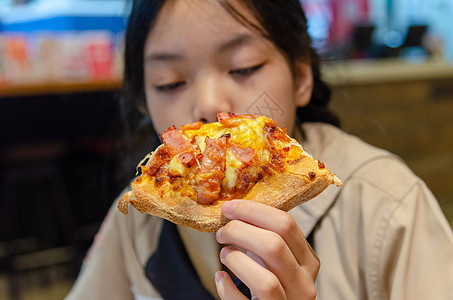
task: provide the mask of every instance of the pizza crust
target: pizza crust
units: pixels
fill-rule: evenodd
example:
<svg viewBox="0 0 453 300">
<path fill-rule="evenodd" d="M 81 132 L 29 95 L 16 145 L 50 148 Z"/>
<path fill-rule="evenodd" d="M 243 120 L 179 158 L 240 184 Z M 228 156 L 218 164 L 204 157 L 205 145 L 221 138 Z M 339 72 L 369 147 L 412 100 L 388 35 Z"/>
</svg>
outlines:
<svg viewBox="0 0 453 300">
<path fill-rule="evenodd" d="M 157 189 L 148 177 L 132 183 L 133 191 L 126 193 L 118 203 L 118 209 L 127 215 L 129 203 L 133 205 L 139 212 L 161 217 L 178 224 L 204 232 L 214 232 L 226 224 L 229 220 L 221 213 L 221 206 L 226 200 L 219 200 L 207 205 L 203 205 L 187 197 L 182 197 L 172 191 L 171 186 L 167 183 Z M 293 164 L 288 164 L 284 172 L 266 176 L 261 180 L 242 198 L 263 203 L 287 211 L 311 199 L 319 194 L 331 184 L 341 185 L 341 181 L 326 168 L 320 169 L 317 161 L 308 156 L 304 156 Z"/>
</svg>

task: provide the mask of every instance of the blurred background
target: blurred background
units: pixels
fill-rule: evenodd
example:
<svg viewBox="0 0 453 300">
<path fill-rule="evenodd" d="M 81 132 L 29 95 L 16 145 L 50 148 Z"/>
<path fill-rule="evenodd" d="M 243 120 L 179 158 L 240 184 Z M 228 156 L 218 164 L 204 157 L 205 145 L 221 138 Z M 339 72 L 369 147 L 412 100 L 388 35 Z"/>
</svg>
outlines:
<svg viewBox="0 0 453 300">
<path fill-rule="evenodd" d="M 133 168 L 145 150 L 150 132 L 144 129 L 133 135 L 126 134 L 121 104 L 123 39 L 130 3 L 126 0 L 0 0 L 0 299 L 62 299 L 69 290 L 78 272 L 84 256 L 108 209 L 135 172 Z M 453 0 L 303 0 L 314 45 L 322 55 L 324 77 L 333 89 L 332 107 L 342 120 L 342 127 L 370 143 L 387 149 L 401 156 L 432 190 L 449 220 L 453 224 L 453 28 Z M 131 148 L 140 150 L 131 158 Z"/>
</svg>

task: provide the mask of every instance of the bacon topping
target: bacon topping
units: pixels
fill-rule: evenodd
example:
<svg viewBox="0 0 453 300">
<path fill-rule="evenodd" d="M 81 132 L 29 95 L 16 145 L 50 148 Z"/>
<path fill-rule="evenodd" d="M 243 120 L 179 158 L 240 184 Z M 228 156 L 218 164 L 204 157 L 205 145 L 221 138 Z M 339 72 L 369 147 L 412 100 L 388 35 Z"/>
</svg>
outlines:
<svg viewBox="0 0 453 300">
<path fill-rule="evenodd" d="M 283 172 L 285 169 L 285 154 L 281 151 L 277 151 L 272 154 L 270 163 L 269 164 L 272 169 L 278 172 Z"/>
<path fill-rule="evenodd" d="M 246 164 L 251 164 L 255 156 L 255 151 L 251 148 L 249 147 L 245 148 L 234 145 L 233 144 L 230 148 L 235 157 L 243 163 Z"/>
<path fill-rule="evenodd" d="M 254 184 L 263 176 L 253 172 L 249 171 L 247 167 L 238 174 L 237 181 L 235 188 L 237 193 L 241 194 L 245 194 L 250 188 L 254 186 Z"/>
<path fill-rule="evenodd" d="M 146 173 L 150 175 L 151 176 L 155 176 L 156 174 L 163 165 L 167 163 L 172 159 L 169 155 L 167 146 L 160 146 L 156 151 L 151 157 L 149 161 L 146 164 L 144 168 L 146 169 Z"/>
<path fill-rule="evenodd" d="M 223 112 L 217 114 L 218 121 L 224 126 L 227 127 L 234 127 L 240 125 L 241 121 L 241 119 L 237 116 L 233 114 L 229 113 L 223 113 Z"/>
<path fill-rule="evenodd" d="M 186 152 L 186 153 L 179 154 L 178 158 L 179 158 L 180 161 L 188 167 L 190 168 L 191 167 L 198 161 L 202 160 L 203 156 L 203 154 L 199 153 Z"/>
<path fill-rule="evenodd" d="M 168 149 L 169 153 L 172 157 L 184 152 L 191 152 L 194 150 L 192 145 L 175 126 L 172 126 L 160 135 L 163 142 Z"/>
<path fill-rule="evenodd" d="M 189 140 L 185 138 L 183 134 L 182 134 L 174 125 L 161 134 L 161 138 L 163 142 L 168 149 L 170 156 L 178 156 L 179 160 L 188 167 L 192 166 L 196 163 L 196 159 L 200 157 L 201 153 L 197 153 L 197 151 L 193 145 L 191 144 Z M 202 122 L 192 123 L 195 124 Z"/>
<path fill-rule="evenodd" d="M 190 152 L 185 152 L 187 153 L 181 153 L 178 157 L 181 162 L 182 163 L 186 165 L 187 167 L 191 167 L 192 166 L 196 163 L 196 159 L 194 154 Z"/>
<path fill-rule="evenodd" d="M 197 130 L 201 128 L 203 124 L 202 122 L 197 122 L 193 123 L 187 124 L 181 127 L 181 130 L 185 131 L 186 130 Z"/>
<path fill-rule="evenodd" d="M 231 118 L 235 118 L 237 117 L 234 113 L 220 112 L 216 114 L 218 115 L 217 116 L 218 122 L 222 122 L 223 120 L 227 120 Z"/>
<path fill-rule="evenodd" d="M 210 204 L 219 198 L 221 188 L 220 186 L 220 182 L 225 175 L 224 174 L 226 162 L 225 163 L 226 155 L 226 148 L 228 139 L 226 135 L 219 138 L 213 139 L 206 137 L 206 146 L 201 163 L 200 173 L 197 176 L 197 184 L 196 188 L 197 192 L 197 201 L 202 204 Z"/>
<path fill-rule="evenodd" d="M 272 144 L 276 141 L 289 142 L 291 141 L 289 137 L 287 136 L 285 128 L 284 130 L 280 129 L 274 121 L 270 122 L 267 122 L 264 126 L 264 132 L 269 142 Z"/>
<path fill-rule="evenodd" d="M 217 114 L 218 123 L 219 122 L 226 127 L 233 127 L 238 126 L 242 122 L 240 118 L 244 118 L 255 119 L 259 117 L 259 116 L 249 114 L 237 115 L 233 113 L 232 113 L 221 112 Z"/>
<path fill-rule="evenodd" d="M 154 183 L 156 187 L 158 187 L 162 185 L 168 177 L 167 172 L 164 171 L 164 169 L 160 169 L 155 176 L 155 178 Z"/>
</svg>

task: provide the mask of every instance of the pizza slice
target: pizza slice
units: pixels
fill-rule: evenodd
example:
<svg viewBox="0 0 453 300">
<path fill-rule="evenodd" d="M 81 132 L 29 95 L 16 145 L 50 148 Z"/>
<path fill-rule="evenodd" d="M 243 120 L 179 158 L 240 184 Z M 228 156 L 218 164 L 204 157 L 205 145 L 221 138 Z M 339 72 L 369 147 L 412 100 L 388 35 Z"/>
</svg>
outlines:
<svg viewBox="0 0 453 300">
<path fill-rule="evenodd" d="M 229 113 L 218 113 L 218 122 L 203 124 L 199 122 L 184 125 L 178 130 L 174 125 L 161 134 L 162 144 L 153 152 L 147 155 L 137 168 L 140 175 L 132 182 L 132 190 L 123 195 L 118 204 L 118 209 L 127 215 L 130 203 L 140 212 L 158 216 L 169 220 L 175 223 L 205 232 L 212 232 L 229 222 L 221 213 L 221 205 L 226 201 L 233 199 L 246 199 L 264 203 L 286 211 L 316 196 L 331 184 L 341 185 L 341 181 L 325 167 L 323 163 L 316 160 L 306 153 L 298 142 L 287 135 L 285 130 L 277 126 L 276 122 L 264 116 L 244 115 L 236 115 Z"/>
</svg>

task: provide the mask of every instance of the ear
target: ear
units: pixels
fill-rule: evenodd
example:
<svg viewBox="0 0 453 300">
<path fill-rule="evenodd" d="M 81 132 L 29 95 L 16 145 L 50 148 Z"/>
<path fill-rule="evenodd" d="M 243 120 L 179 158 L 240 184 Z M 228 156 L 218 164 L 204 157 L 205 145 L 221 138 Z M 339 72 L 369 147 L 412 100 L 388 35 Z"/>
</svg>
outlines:
<svg viewBox="0 0 453 300">
<path fill-rule="evenodd" d="M 313 82 L 313 76 L 312 69 L 310 64 L 305 62 L 296 62 L 295 67 L 295 77 L 294 81 L 295 87 L 295 96 L 296 106 L 301 107 L 306 106 L 309 102 L 311 98 L 314 83 Z"/>
</svg>

